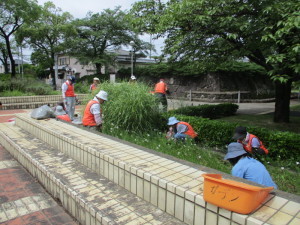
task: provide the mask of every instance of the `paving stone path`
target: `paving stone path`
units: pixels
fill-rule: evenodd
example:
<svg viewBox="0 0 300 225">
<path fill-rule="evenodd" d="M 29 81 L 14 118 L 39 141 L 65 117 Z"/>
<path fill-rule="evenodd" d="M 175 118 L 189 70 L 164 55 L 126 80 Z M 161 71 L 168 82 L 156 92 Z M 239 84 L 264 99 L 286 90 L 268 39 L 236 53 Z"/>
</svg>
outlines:
<svg viewBox="0 0 300 225">
<path fill-rule="evenodd" d="M 70 215 L 66 213 L 62 207 L 55 202 L 52 198 L 32 176 L 0 145 L 0 220 L 0 224 L 11 225 L 36 225 L 40 224 L 47 225 L 75 225 L 77 224 Z"/>
</svg>

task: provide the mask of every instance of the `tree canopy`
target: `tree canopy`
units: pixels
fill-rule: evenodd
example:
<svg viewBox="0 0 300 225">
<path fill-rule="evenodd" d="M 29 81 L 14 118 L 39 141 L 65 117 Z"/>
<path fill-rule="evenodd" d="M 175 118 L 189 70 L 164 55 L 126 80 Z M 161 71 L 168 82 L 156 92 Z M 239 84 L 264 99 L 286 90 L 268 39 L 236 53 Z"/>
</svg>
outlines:
<svg viewBox="0 0 300 225">
<path fill-rule="evenodd" d="M 84 19 L 79 19 L 74 21 L 74 24 L 77 28 L 78 35 L 70 42 L 71 49 L 71 53 L 81 62 L 86 63 L 84 64 L 92 63 L 96 65 L 97 74 L 101 74 L 101 67 L 114 59 L 114 55 L 113 51 L 121 47 L 121 45 L 128 45 L 133 37 L 133 33 L 130 28 L 128 18 L 127 20 L 126 14 L 118 7 L 113 10 L 107 9 L 100 13 L 88 13 Z"/>
<path fill-rule="evenodd" d="M 160 1 L 150 0 L 145 0 L 138 3 L 134 6 L 132 11 L 135 16 L 135 23 L 140 24 L 150 24 L 144 27 L 149 32 L 161 35 L 165 35 L 166 39 L 165 44 L 164 54 L 169 55 L 169 60 L 185 62 L 198 61 L 207 62 L 208 65 L 215 65 L 220 62 L 229 61 L 239 59 L 247 58 L 252 62 L 264 67 L 276 84 L 276 101 L 274 121 L 279 122 L 289 122 L 289 101 L 291 82 L 300 78 L 299 75 L 299 38 L 300 18 L 299 20 L 300 5 L 297 0 L 289 0 L 285 1 L 275 0 L 199 0 L 195 1 L 183 0 L 172 0 L 161 6 Z M 162 7 L 149 7 L 150 4 Z M 160 14 L 156 11 L 159 9 Z"/>
<path fill-rule="evenodd" d="M 0 36 L 4 39 L 6 47 L 6 51 L 10 61 L 12 70 L 11 73 L 13 78 L 16 73 L 15 66 L 15 62 L 13 56 L 11 45 L 12 41 L 12 37 L 18 29 L 24 25 L 24 24 L 29 23 L 27 24 L 34 22 L 38 15 L 39 10 L 38 6 L 34 0 L 6 0 L 4 1 L 0 1 Z"/>
<path fill-rule="evenodd" d="M 19 41 L 24 39 L 35 51 L 32 56 L 34 61 L 38 63 L 44 64 L 45 68 L 50 68 L 50 72 L 52 75 L 53 81 L 53 85 L 55 84 L 54 67 L 55 59 L 55 55 L 64 51 L 67 47 L 66 42 L 66 38 L 70 36 L 76 34 L 75 29 L 71 23 L 72 17 L 68 12 L 64 12 L 59 8 L 57 8 L 52 2 L 46 2 L 40 11 L 39 17 L 34 23 L 30 24 L 25 24 L 18 32 L 17 38 Z"/>
</svg>

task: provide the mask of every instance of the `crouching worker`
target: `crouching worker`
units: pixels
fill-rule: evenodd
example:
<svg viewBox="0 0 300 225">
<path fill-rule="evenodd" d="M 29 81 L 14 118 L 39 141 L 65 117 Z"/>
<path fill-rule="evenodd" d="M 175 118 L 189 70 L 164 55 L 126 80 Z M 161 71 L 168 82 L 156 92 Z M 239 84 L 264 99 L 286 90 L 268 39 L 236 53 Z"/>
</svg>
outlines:
<svg viewBox="0 0 300 225">
<path fill-rule="evenodd" d="M 242 144 L 244 149 L 248 152 L 252 154 L 266 155 L 269 152 L 263 144 L 259 139 L 258 137 L 254 135 L 247 132 L 246 127 L 236 127 L 233 139 Z"/>
<path fill-rule="evenodd" d="M 273 187 L 277 189 L 277 186 L 273 181 L 269 173 L 263 164 L 257 160 L 251 157 L 251 154 L 245 151 L 242 144 L 241 143 L 233 142 L 235 143 L 230 143 L 228 146 L 228 151 L 224 159 L 229 161 L 233 166 L 231 173 L 234 176 L 249 180 L 262 185 L 270 187 Z"/>
<path fill-rule="evenodd" d="M 168 125 L 171 126 L 167 135 L 167 138 L 173 138 L 177 140 L 185 140 L 186 138 L 190 138 L 195 139 L 197 136 L 197 134 L 189 123 L 181 121 L 179 121 L 174 117 L 170 117 L 168 120 Z"/>
<path fill-rule="evenodd" d="M 69 122 L 71 122 L 71 120 L 69 116 L 65 111 L 63 107 L 64 106 L 58 105 L 55 108 L 55 113 L 54 113 L 57 119 L 62 120 Z"/>
<path fill-rule="evenodd" d="M 101 128 L 103 122 L 102 119 L 102 115 L 100 105 L 107 101 L 108 93 L 102 90 L 93 98 L 93 99 L 89 101 L 84 111 L 84 113 L 82 123 L 84 126 L 89 127 L 94 129 Z"/>
</svg>

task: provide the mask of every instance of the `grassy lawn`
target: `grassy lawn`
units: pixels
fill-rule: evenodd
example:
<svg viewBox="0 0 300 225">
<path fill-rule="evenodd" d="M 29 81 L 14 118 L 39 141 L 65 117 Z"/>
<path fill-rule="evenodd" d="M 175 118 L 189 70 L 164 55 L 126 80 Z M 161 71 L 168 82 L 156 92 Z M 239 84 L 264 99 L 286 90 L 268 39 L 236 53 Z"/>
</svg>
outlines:
<svg viewBox="0 0 300 225">
<path fill-rule="evenodd" d="M 233 122 L 245 125 L 246 126 L 252 126 L 263 127 L 271 130 L 288 131 L 293 132 L 300 133 L 300 116 L 290 116 L 290 122 L 289 124 L 275 123 L 273 121 L 273 115 L 271 114 L 267 114 L 263 115 L 238 115 L 227 117 L 225 117 L 218 120 L 220 120 L 229 122 Z M 300 112 L 300 105 L 298 106 L 294 106 L 293 111 L 299 110 Z"/>
<path fill-rule="evenodd" d="M 210 148 L 205 147 L 201 145 L 197 145 L 192 142 L 180 143 L 176 143 L 172 141 L 167 141 L 164 136 L 165 134 L 158 131 L 153 131 L 146 134 L 140 133 L 129 133 L 128 131 L 124 131 L 117 128 L 111 128 L 104 133 L 106 133 L 119 138 L 154 150 L 160 152 L 191 162 L 204 166 L 216 169 L 229 174 L 231 170 L 231 165 L 226 161 L 222 160 L 224 156 L 220 153 L 214 151 Z M 300 169 L 297 162 L 280 160 L 276 162 L 269 162 L 265 160 L 265 164 L 274 181 L 278 186 L 280 190 L 296 194 L 300 194 Z"/>
<path fill-rule="evenodd" d="M 300 112 L 300 101 L 299 104 L 295 105 L 294 105 L 290 107 L 291 111 L 296 111 Z"/>
</svg>

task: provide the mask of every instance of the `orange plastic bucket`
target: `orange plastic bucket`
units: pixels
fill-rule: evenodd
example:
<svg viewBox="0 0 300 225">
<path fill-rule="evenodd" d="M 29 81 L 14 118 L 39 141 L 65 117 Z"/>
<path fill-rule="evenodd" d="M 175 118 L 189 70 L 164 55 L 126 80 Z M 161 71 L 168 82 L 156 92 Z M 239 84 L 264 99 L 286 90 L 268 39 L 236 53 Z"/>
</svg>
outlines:
<svg viewBox="0 0 300 225">
<path fill-rule="evenodd" d="M 257 186 L 250 185 L 232 180 L 222 179 L 222 176 L 219 174 L 203 174 L 204 180 L 204 190 L 203 194 L 204 200 L 210 203 L 218 206 L 225 209 L 239 213 L 244 214 L 249 214 L 259 206 L 265 199 L 273 188 L 273 187 L 262 188 Z"/>
</svg>

